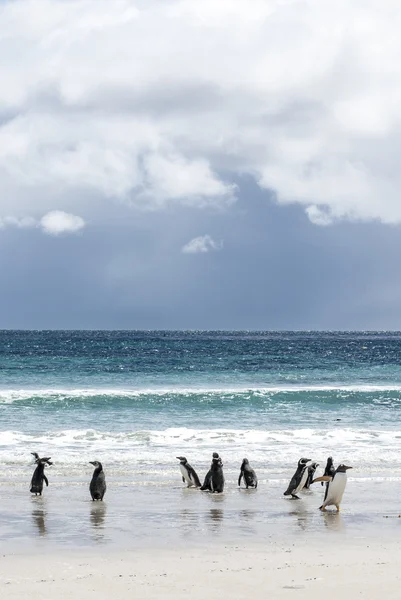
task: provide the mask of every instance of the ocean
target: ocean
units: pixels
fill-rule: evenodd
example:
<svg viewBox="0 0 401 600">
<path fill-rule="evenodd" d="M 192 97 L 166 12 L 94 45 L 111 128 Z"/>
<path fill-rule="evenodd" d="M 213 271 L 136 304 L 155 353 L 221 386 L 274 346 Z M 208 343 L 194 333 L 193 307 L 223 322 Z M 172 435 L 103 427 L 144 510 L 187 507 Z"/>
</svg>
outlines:
<svg viewBox="0 0 401 600">
<path fill-rule="evenodd" d="M 322 522 L 318 510 L 323 490 L 319 484 L 300 501 L 285 500 L 282 495 L 301 455 L 317 461 L 323 469 L 328 456 L 353 466 L 344 498 L 345 516 L 334 522 L 359 535 L 367 521 L 399 516 L 398 491 L 401 486 L 401 333 L 378 332 L 320 332 L 36 331 L 1 331 L 0 344 L 0 543 L 19 545 L 46 540 L 55 543 L 143 543 L 157 539 L 163 542 L 213 535 L 272 535 L 284 523 L 292 530 L 319 529 Z M 215 450 L 223 457 L 227 490 L 221 497 L 186 489 L 181 482 L 176 456 L 185 455 L 203 480 Z M 32 498 L 28 490 L 33 467 L 31 452 L 52 457 L 54 464 L 46 470 L 50 483 L 42 498 Z M 88 486 L 93 468 L 88 462 L 94 460 L 102 461 L 109 486 L 103 508 L 90 502 Z M 257 491 L 239 492 L 237 482 L 241 460 L 247 456 L 261 481 Z"/>
</svg>

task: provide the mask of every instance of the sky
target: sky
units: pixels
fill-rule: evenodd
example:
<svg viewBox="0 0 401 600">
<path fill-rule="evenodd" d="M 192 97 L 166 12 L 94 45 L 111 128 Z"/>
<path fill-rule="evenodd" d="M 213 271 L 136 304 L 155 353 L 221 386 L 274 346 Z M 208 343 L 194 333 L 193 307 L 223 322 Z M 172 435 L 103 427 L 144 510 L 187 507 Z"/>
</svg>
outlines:
<svg viewBox="0 0 401 600">
<path fill-rule="evenodd" d="M 0 0 L 0 328 L 72 329 L 401 329 L 401 171 L 399 163 L 401 144 L 401 69 L 401 11 L 397 0 L 201 0 Z"/>
</svg>

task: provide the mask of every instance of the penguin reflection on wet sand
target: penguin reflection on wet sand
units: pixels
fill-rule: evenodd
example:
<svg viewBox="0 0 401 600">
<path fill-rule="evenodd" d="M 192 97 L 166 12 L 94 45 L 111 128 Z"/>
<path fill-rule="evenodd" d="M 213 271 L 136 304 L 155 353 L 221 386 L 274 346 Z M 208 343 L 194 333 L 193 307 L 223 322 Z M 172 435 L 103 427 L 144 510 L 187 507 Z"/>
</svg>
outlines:
<svg viewBox="0 0 401 600">
<path fill-rule="evenodd" d="M 240 469 L 240 473 L 238 481 L 239 488 L 241 484 L 241 479 L 243 478 L 247 489 L 250 487 L 256 489 L 258 484 L 258 480 L 255 471 L 251 467 L 247 458 L 244 458 L 241 465 Z"/>
<path fill-rule="evenodd" d="M 314 478 L 315 472 L 317 468 L 319 465 L 319 463 L 313 462 L 308 467 L 308 473 L 306 482 L 304 486 L 304 489 L 309 489 L 312 482 Z"/>
<path fill-rule="evenodd" d="M 326 512 L 326 507 L 329 506 L 334 505 L 339 513 L 340 509 L 340 506 L 347 482 L 347 470 L 352 469 L 352 467 L 341 463 L 337 468 L 333 476 L 328 475 L 316 478 L 312 483 L 323 481 L 328 482 L 325 492 L 324 500 L 323 504 L 319 508 L 321 511 Z"/>
<path fill-rule="evenodd" d="M 284 493 L 285 497 L 291 495 L 295 499 L 300 499 L 297 493 L 302 490 L 306 482 L 308 475 L 308 464 L 312 459 L 302 458 L 298 462 L 298 467 L 291 480 L 287 489 Z"/>
<path fill-rule="evenodd" d="M 197 474 L 191 465 L 187 461 L 186 457 L 180 456 L 176 457 L 180 462 L 180 469 L 182 477 L 182 481 L 187 483 L 188 488 L 193 486 L 196 487 L 201 487 L 201 483 Z"/>
<path fill-rule="evenodd" d="M 212 492 L 221 493 L 224 491 L 224 483 L 225 483 L 223 471 L 223 464 L 221 459 L 218 454 L 219 453 L 214 452 L 210 469 L 206 475 L 204 482 L 200 489 L 204 491 L 208 490 Z"/>
<path fill-rule="evenodd" d="M 36 495 L 42 495 L 43 487 L 43 482 L 45 482 L 47 487 L 49 484 L 48 479 L 44 473 L 45 465 L 52 465 L 52 462 L 50 461 L 50 457 L 39 458 L 41 457 L 35 452 L 30 453 L 34 456 L 35 460 L 36 467 L 31 480 L 30 488 L 30 492 Z"/>
<path fill-rule="evenodd" d="M 91 496 L 93 501 L 98 500 L 102 501 L 106 491 L 107 487 L 106 485 L 105 476 L 102 465 L 99 461 L 89 461 L 95 468 L 89 488 Z"/>
</svg>

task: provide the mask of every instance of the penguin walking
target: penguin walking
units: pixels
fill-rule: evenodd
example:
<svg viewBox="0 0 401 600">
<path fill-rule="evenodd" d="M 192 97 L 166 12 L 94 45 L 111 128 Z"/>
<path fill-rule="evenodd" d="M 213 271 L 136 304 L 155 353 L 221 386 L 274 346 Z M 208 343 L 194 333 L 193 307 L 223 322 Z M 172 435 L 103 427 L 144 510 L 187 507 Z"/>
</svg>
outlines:
<svg viewBox="0 0 401 600">
<path fill-rule="evenodd" d="M 89 487 L 90 493 L 93 501 L 98 500 L 102 501 L 105 494 L 107 488 L 106 483 L 105 476 L 102 465 L 99 461 L 89 461 L 95 467 L 91 481 Z"/>
<path fill-rule="evenodd" d="M 187 461 L 186 457 L 181 456 L 176 458 L 180 461 L 180 469 L 182 477 L 182 481 L 187 483 L 188 488 L 193 486 L 199 488 L 201 487 L 201 483 L 197 474 L 193 467 Z"/>
<path fill-rule="evenodd" d="M 327 482 L 323 504 L 319 508 L 321 511 L 326 512 L 326 507 L 329 506 L 334 505 L 339 513 L 340 509 L 340 506 L 347 482 L 347 470 L 352 469 L 352 467 L 341 463 L 337 468 L 332 476 L 326 475 L 316 478 L 312 483 L 321 481 L 323 482 Z"/>
<path fill-rule="evenodd" d="M 221 493 L 224 489 L 224 485 L 225 481 L 223 471 L 223 464 L 221 459 L 216 451 L 213 455 L 211 466 L 207 474 L 206 474 L 204 482 L 200 489 L 203 491 L 208 490 L 214 492 Z"/>
<path fill-rule="evenodd" d="M 244 458 L 241 465 L 240 469 L 240 473 L 238 481 L 239 488 L 241 484 L 241 479 L 243 478 L 247 490 L 250 486 L 256 489 L 258 484 L 258 480 L 255 471 L 251 467 L 247 458 Z"/>
<path fill-rule="evenodd" d="M 49 484 L 48 480 L 44 472 L 45 466 L 54 464 L 50 460 L 51 457 L 40 458 L 37 452 L 30 453 L 34 456 L 35 460 L 36 467 L 33 474 L 31 481 L 30 488 L 30 492 L 42 496 L 43 486 L 44 481 L 47 487 Z"/>
<path fill-rule="evenodd" d="M 302 490 L 307 480 L 308 472 L 307 466 L 311 459 L 301 458 L 298 462 L 298 467 L 291 480 L 286 491 L 284 493 L 285 497 L 291 495 L 295 499 L 300 499 L 297 493 Z"/>
<path fill-rule="evenodd" d="M 319 463 L 313 462 L 308 466 L 308 473 L 306 482 L 304 486 L 304 489 L 310 489 L 310 486 L 313 480 L 315 473 L 316 470 L 319 465 Z"/>
<path fill-rule="evenodd" d="M 325 469 L 323 476 L 328 476 L 333 477 L 336 469 L 335 468 L 333 464 L 333 461 L 332 457 L 328 457 Z M 322 487 L 324 485 L 324 481 L 322 481 L 321 483 Z M 327 488 L 327 484 L 326 482 L 326 486 Z"/>
</svg>

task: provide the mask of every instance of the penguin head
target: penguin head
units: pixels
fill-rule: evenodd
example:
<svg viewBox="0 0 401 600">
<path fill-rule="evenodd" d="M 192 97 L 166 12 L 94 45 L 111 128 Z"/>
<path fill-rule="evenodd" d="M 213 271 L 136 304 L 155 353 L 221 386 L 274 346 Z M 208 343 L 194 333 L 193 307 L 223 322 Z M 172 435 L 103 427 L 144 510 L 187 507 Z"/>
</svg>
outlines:
<svg viewBox="0 0 401 600">
<path fill-rule="evenodd" d="M 176 457 L 180 462 L 181 463 L 185 464 L 187 461 L 186 457 L 181 456 L 177 456 L 179 457 Z"/>
<path fill-rule="evenodd" d="M 243 458 L 242 464 L 244 465 L 249 464 L 249 460 L 247 458 Z"/>
<path fill-rule="evenodd" d="M 89 464 L 92 464 L 95 468 L 99 468 L 102 469 L 102 464 L 98 461 L 89 461 Z"/>
<path fill-rule="evenodd" d="M 345 465 L 346 464 L 340 464 L 337 468 L 337 472 L 345 473 L 348 469 L 352 469 L 353 467 Z"/>
<path fill-rule="evenodd" d="M 212 458 L 213 457 L 214 459 L 218 459 L 219 458 L 219 454 L 217 452 L 213 452 Z"/>
<path fill-rule="evenodd" d="M 311 459 L 309 458 L 301 458 L 298 462 L 298 466 L 300 467 L 307 466 L 305 465 L 311 461 Z"/>
</svg>

